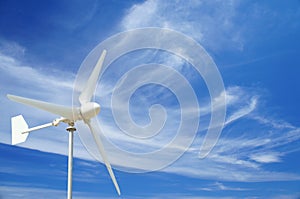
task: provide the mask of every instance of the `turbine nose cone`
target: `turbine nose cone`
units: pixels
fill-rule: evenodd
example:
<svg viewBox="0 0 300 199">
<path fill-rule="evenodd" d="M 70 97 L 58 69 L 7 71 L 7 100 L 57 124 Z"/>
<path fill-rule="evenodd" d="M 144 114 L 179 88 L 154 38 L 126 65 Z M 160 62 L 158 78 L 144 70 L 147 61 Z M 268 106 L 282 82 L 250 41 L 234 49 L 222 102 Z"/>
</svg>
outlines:
<svg viewBox="0 0 300 199">
<path fill-rule="evenodd" d="M 87 103 L 82 106 L 81 105 L 80 111 L 81 117 L 84 119 L 89 119 L 95 117 L 100 111 L 100 105 L 94 102 L 91 102 Z"/>
<path fill-rule="evenodd" d="M 100 111 L 100 105 L 98 103 L 94 103 L 94 109 L 96 114 L 98 114 Z"/>
</svg>

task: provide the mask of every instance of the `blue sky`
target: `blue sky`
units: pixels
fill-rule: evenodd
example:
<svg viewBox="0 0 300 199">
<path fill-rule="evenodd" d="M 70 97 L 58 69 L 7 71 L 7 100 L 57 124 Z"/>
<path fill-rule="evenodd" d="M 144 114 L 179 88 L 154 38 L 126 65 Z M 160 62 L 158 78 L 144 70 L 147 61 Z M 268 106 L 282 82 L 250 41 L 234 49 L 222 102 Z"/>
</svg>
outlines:
<svg viewBox="0 0 300 199">
<path fill-rule="evenodd" d="M 149 123 L 148 109 L 152 104 L 160 103 L 168 113 L 168 119 L 160 137 L 140 142 L 127 138 L 116 125 L 110 105 L 113 87 L 123 75 L 135 65 L 156 62 L 160 64 L 171 65 L 188 79 L 196 94 L 201 115 L 197 134 L 191 145 L 177 161 L 161 170 L 147 173 L 130 173 L 124 168 L 122 156 L 114 151 L 108 150 L 122 194 L 120 198 L 296 198 L 300 198 L 300 129 L 299 96 L 300 34 L 300 2 L 296 0 L 286 2 L 278 1 L 188 1 L 94 1 L 31 1 L 0 1 L 0 115 L 0 198 L 62 198 L 66 197 L 67 136 L 64 125 L 32 133 L 26 142 L 17 146 L 10 146 L 10 118 L 22 113 L 30 126 L 51 122 L 56 116 L 9 101 L 5 96 L 9 93 L 66 105 L 72 105 L 72 96 L 77 73 L 83 61 L 98 44 L 116 33 L 136 28 L 151 27 L 169 28 L 185 34 L 201 44 L 213 59 L 219 70 L 226 90 L 227 108 L 225 125 L 219 140 L 212 152 L 205 159 L 199 159 L 198 152 L 208 127 L 211 114 L 210 110 L 209 94 L 203 80 L 189 64 L 165 52 L 148 50 L 132 53 L 118 60 L 108 67 L 99 82 L 95 98 L 103 108 L 98 118 L 104 135 L 108 140 L 122 149 L 137 153 L 149 152 L 162 146 L 167 143 L 178 127 L 180 118 L 178 101 L 170 91 L 160 86 L 145 86 L 138 89 L 131 98 L 129 105 L 133 120 L 141 126 Z M 103 164 L 97 163 L 86 150 L 80 139 L 88 139 L 86 130 L 79 126 L 79 132 L 75 135 L 74 162 L 74 198 L 118 198 L 117 194 Z M 163 156 L 146 160 L 140 164 L 157 164 Z M 149 76 L 161 75 L 162 70 L 149 71 Z M 118 105 L 123 106 L 122 101 L 118 101 Z"/>
</svg>

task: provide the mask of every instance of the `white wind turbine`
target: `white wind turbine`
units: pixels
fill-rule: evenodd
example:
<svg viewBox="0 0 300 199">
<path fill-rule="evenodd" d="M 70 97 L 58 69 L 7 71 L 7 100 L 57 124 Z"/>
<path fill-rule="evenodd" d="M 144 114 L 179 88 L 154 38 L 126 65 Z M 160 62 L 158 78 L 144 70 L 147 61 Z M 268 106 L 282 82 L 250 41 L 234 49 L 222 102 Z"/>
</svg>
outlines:
<svg viewBox="0 0 300 199">
<path fill-rule="evenodd" d="M 91 102 L 96 86 L 106 53 L 106 50 L 104 50 L 101 55 L 88 80 L 84 88 L 79 97 L 80 107 L 68 107 L 64 106 L 36 100 L 17 96 L 13 95 L 6 95 L 11 100 L 40 109 L 44 110 L 62 117 L 54 120 L 53 122 L 38 126 L 37 127 L 29 128 L 22 115 L 15 116 L 11 118 L 12 126 L 12 144 L 15 145 L 26 141 L 28 134 L 33 131 L 52 126 L 56 126 L 60 123 L 63 122 L 69 125 L 66 129 L 69 133 L 69 142 L 68 165 L 68 183 L 67 198 L 70 199 L 72 198 L 72 178 L 73 156 L 73 135 L 76 130 L 75 125 L 76 121 L 83 120 L 84 122 L 89 128 L 93 136 L 95 142 L 105 164 L 110 176 L 119 195 L 120 195 L 120 190 L 112 169 L 105 152 L 102 142 L 100 138 L 95 131 L 95 128 L 91 124 L 91 119 L 95 117 L 100 111 L 100 105 L 94 102 Z"/>
</svg>

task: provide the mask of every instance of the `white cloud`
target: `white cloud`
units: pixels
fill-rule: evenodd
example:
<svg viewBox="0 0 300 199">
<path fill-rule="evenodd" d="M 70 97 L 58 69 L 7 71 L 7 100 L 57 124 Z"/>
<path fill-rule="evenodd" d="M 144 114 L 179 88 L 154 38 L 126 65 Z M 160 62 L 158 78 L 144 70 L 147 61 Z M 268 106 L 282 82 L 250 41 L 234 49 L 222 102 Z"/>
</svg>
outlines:
<svg viewBox="0 0 300 199">
<path fill-rule="evenodd" d="M 13 57 L 2 54 L 0 54 L 0 68 L 2 77 L 8 76 L 15 82 L 19 82 L 23 84 L 32 86 L 32 90 L 40 88 L 45 89 L 45 93 L 50 90 L 59 88 L 62 89 L 66 89 L 73 90 L 73 82 L 75 75 L 66 72 L 43 69 L 38 70 L 37 67 L 25 66 Z M 14 86 L 12 85 L 7 85 L 7 87 Z"/>
<path fill-rule="evenodd" d="M 211 184 L 211 185 L 207 187 L 203 187 L 199 188 L 199 190 L 208 191 L 247 191 L 250 189 L 237 187 L 232 187 L 224 185 L 224 183 L 219 182 L 215 182 L 217 183 Z"/>
<path fill-rule="evenodd" d="M 0 195 L 1 199 L 3 197 L 6 199 L 30 199 L 34 196 L 36 198 L 47 198 L 52 199 L 61 198 L 65 196 L 65 191 L 52 189 L 42 188 L 32 188 L 24 187 L 24 185 L 19 187 L 20 186 L 9 186 L 5 185 L 7 186 L 0 186 Z"/>
<path fill-rule="evenodd" d="M 26 52 L 26 48 L 22 46 L 15 42 L 10 42 L 6 40 L 2 39 L 0 39 L 0 53 L 4 54 L 8 54 L 15 57 L 22 57 L 24 56 Z"/>
<path fill-rule="evenodd" d="M 266 152 L 261 154 L 257 153 L 259 154 L 254 154 L 250 156 L 251 159 L 257 162 L 262 163 L 272 163 L 281 162 L 281 158 L 279 157 L 282 156 L 278 153 L 266 153 Z"/>
<path fill-rule="evenodd" d="M 226 88 L 225 92 L 221 93 L 217 98 L 213 99 L 214 100 L 216 104 L 216 108 L 220 108 L 225 95 L 226 101 L 227 117 L 224 126 L 228 125 L 233 122 L 248 115 L 253 111 L 255 110 L 259 102 L 257 94 L 250 89 L 237 86 L 231 86 Z M 203 107 L 203 104 L 200 109 L 201 115 L 204 115 L 211 114 L 211 107 L 209 102 L 205 102 L 207 103 Z"/>
<path fill-rule="evenodd" d="M 126 29 L 138 28 L 144 26 L 146 26 L 153 21 L 153 16 L 155 16 L 158 8 L 157 1 L 153 0 L 149 0 L 151 1 L 145 1 L 145 2 L 141 4 L 137 4 L 131 7 L 127 14 L 124 18 L 122 22 L 122 26 Z"/>
<path fill-rule="evenodd" d="M 20 183 L 16 184 L 8 184 L 4 183 L 7 185 L 0 185 L 0 198 L 7 199 L 24 199 L 41 198 L 54 199 L 61 198 L 65 198 L 67 194 L 65 190 L 49 188 L 39 187 L 27 187 L 28 185 Z M 85 198 L 94 199 L 99 198 L 99 195 L 90 193 L 83 192 L 73 191 L 73 197 L 77 199 L 87 199 Z M 114 197 L 102 196 L 101 197 L 102 198 L 107 199 L 111 199 Z"/>
<path fill-rule="evenodd" d="M 243 107 L 237 111 L 235 112 L 228 118 L 227 119 L 225 123 L 225 125 L 226 125 L 246 115 L 247 115 L 252 112 L 255 108 L 257 103 L 257 99 L 256 97 L 252 97 L 251 100 L 250 104 L 247 106 Z"/>
<path fill-rule="evenodd" d="M 149 0 L 142 3 L 132 6 L 124 18 L 121 23 L 121 28 L 124 30 L 135 28 L 147 27 L 152 26 L 173 29 L 186 34 L 199 41 L 204 45 L 212 49 L 219 50 L 226 48 L 230 48 L 239 50 L 243 50 L 243 41 L 244 39 L 241 34 L 238 27 L 241 24 L 235 24 L 236 10 L 239 4 L 239 1 L 228 1 L 224 2 L 216 1 L 178 1 L 175 3 L 172 1 Z"/>
<path fill-rule="evenodd" d="M 266 125 L 268 125 L 274 128 L 279 129 L 286 129 L 284 128 L 291 129 L 295 129 L 296 127 L 285 121 L 279 120 L 270 119 L 270 118 L 258 115 L 254 115 L 256 116 L 251 117 L 256 120 L 260 123 Z"/>
</svg>

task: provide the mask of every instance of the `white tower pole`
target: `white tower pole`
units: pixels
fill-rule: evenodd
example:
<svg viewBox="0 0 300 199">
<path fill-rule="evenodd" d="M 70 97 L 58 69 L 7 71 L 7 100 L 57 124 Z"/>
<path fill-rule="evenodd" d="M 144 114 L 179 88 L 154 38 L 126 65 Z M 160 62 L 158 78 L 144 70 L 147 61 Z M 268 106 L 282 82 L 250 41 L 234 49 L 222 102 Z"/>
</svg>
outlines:
<svg viewBox="0 0 300 199">
<path fill-rule="evenodd" d="M 69 123 L 69 127 L 66 129 L 69 133 L 69 140 L 68 157 L 68 180 L 67 195 L 67 199 L 72 199 L 72 180 L 73 162 L 73 141 L 74 131 L 76 131 L 76 128 L 74 127 L 74 123 Z"/>
</svg>

